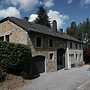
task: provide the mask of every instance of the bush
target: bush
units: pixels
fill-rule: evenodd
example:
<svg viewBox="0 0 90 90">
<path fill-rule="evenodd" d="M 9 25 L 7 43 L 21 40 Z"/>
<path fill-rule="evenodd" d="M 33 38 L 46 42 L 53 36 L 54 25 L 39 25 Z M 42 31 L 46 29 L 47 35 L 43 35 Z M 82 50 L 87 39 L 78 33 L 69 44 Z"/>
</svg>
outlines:
<svg viewBox="0 0 90 90">
<path fill-rule="evenodd" d="M 25 72 L 28 71 L 26 72 L 31 73 L 31 57 L 32 59 L 31 51 L 30 47 L 26 45 L 18 44 L 11 43 L 7 42 L 0 42 L 0 65 L 4 70 L 5 68 L 7 72 L 12 71 L 12 72 L 17 73 Z"/>
</svg>

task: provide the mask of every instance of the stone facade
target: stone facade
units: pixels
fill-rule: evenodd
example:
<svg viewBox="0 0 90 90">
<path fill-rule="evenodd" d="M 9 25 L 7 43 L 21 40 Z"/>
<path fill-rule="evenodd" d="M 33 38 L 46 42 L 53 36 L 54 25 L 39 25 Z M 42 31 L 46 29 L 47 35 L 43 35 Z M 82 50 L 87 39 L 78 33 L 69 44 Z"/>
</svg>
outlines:
<svg viewBox="0 0 90 90">
<path fill-rule="evenodd" d="M 48 72 L 57 71 L 57 50 L 61 48 L 65 50 L 65 67 L 70 68 L 71 68 L 71 64 L 73 63 L 70 63 L 70 54 L 74 54 L 74 58 L 76 54 L 76 53 L 80 55 L 81 55 L 81 60 L 83 60 L 83 52 L 81 47 L 81 49 L 77 49 L 77 51 L 75 48 L 73 49 L 68 48 L 70 47 L 69 45 L 70 41 L 56 37 L 49 35 L 43 34 L 36 32 L 31 31 L 29 32 L 26 31 L 19 26 L 15 24 L 8 20 L 7 20 L 2 23 L 0 23 L 0 37 L 4 36 L 4 42 L 6 39 L 5 35 L 9 35 L 9 41 L 15 43 L 19 43 L 23 44 L 28 45 L 31 47 L 32 52 L 32 56 L 34 57 L 40 55 L 44 56 L 45 58 L 45 72 Z M 38 48 L 37 48 L 35 44 L 36 44 L 36 37 L 41 37 L 42 39 L 42 47 Z M 48 40 L 51 39 L 53 40 L 53 47 L 49 47 L 48 42 L 49 44 Z M 50 61 L 50 54 L 53 54 L 53 57 Z M 75 63 L 74 61 L 75 64 L 77 60 L 75 59 L 74 59 Z"/>
<path fill-rule="evenodd" d="M 71 68 L 74 64 L 74 66 L 78 63 L 84 62 L 83 61 L 83 51 L 82 44 L 77 42 L 72 41 L 68 41 L 67 43 L 66 56 L 66 60 L 67 58 L 66 63 L 66 67 Z M 72 48 L 70 47 L 70 43 L 72 43 Z M 77 48 L 76 46 L 77 43 Z M 67 65 L 67 63 L 68 63 L 68 64 Z"/>
<path fill-rule="evenodd" d="M 9 40 L 10 42 L 19 43 L 27 45 L 27 37 L 28 33 L 24 30 L 15 24 L 11 22 L 9 21 L 10 20 L 6 21 L 0 24 L 0 36 L 4 36 L 4 42 L 5 40 L 5 35 L 9 35 Z"/>
<path fill-rule="evenodd" d="M 32 51 L 32 55 L 33 57 L 36 56 L 40 55 L 45 56 L 45 70 L 46 72 L 53 71 L 57 71 L 57 63 L 56 50 L 59 48 L 64 48 L 66 47 L 64 42 L 65 42 L 64 40 L 54 37 L 47 35 L 42 34 L 34 32 L 31 32 L 29 33 L 24 30 L 20 27 L 13 23 L 8 20 L 9 21 L 6 21 L 0 24 L 0 37 L 3 36 L 4 36 L 4 42 L 5 40 L 5 35 L 9 35 L 9 41 L 15 43 L 19 43 L 23 44 L 28 45 L 30 46 Z M 37 48 L 35 45 L 35 38 L 38 36 L 42 37 L 43 41 L 43 47 L 41 48 Z M 52 48 L 48 47 L 48 41 L 49 37 L 51 39 L 53 39 L 54 45 Z M 51 51 L 54 55 L 54 56 L 53 60 L 49 60 L 49 53 L 51 53 Z"/>
<path fill-rule="evenodd" d="M 45 71 L 48 72 L 53 71 L 57 71 L 57 49 L 61 48 L 65 49 L 66 47 L 65 40 L 64 40 L 54 37 L 47 35 L 34 32 L 30 32 L 30 34 L 28 34 L 28 45 L 30 45 L 32 52 L 33 57 L 36 56 L 40 55 L 45 56 L 45 67 L 46 65 L 45 69 L 46 67 Z M 41 48 L 37 48 L 35 44 L 35 38 L 37 37 L 41 37 L 43 41 L 43 44 Z M 51 39 L 52 39 L 54 44 L 54 46 L 53 47 L 49 47 L 48 44 L 48 40 Z M 53 53 L 53 59 L 51 60 L 50 61 L 49 54 L 52 53 Z"/>
</svg>

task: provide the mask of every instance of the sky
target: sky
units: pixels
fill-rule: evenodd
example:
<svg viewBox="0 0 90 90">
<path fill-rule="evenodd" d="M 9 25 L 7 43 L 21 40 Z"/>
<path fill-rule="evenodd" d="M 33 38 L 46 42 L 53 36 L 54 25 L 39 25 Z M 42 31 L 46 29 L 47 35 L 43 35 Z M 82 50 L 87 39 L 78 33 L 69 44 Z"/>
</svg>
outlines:
<svg viewBox="0 0 90 90">
<path fill-rule="evenodd" d="M 48 15 L 49 19 L 51 22 L 51 24 L 53 20 L 56 20 L 57 22 L 57 27 L 59 31 L 61 28 L 65 31 L 68 26 L 69 26 L 72 21 L 74 21 L 78 24 L 83 21 L 87 18 L 89 18 L 90 20 L 90 0 L 0 0 L 0 19 L 2 19 L 9 16 L 17 17 L 18 18 L 22 18 L 26 16 L 29 17 L 29 21 L 32 22 L 37 18 L 37 12 L 38 8 L 37 7 L 41 4 L 43 3 Z"/>
</svg>

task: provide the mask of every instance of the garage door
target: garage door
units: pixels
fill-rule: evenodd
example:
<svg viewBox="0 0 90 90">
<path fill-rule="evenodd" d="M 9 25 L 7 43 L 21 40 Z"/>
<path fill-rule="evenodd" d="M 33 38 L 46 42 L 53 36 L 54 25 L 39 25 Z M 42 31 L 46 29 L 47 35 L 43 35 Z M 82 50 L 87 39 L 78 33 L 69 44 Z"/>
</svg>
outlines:
<svg viewBox="0 0 90 90">
<path fill-rule="evenodd" d="M 32 70 L 33 74 L 39 74 L 45 72 L 45 57 L 43 56 L 35 56 L 34 58 L 33 56 L 32 63 Z"/>
</svg>

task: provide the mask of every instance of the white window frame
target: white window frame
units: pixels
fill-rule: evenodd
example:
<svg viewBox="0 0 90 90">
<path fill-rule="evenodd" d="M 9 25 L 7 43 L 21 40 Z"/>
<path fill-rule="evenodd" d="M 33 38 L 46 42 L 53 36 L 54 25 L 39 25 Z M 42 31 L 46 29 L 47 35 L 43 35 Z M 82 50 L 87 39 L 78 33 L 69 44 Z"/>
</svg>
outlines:
<svg viewBox="0 0 90 90">
<path fill-rule="evenodd" d="M 53 60 L 54 60 L 55 54 L 54 56 L 54 52 L 48 52 L 48 60 Z M 53 58 L 51 59 L 50 58 L 50 54 L 53 54 Z"/>
</svg>

